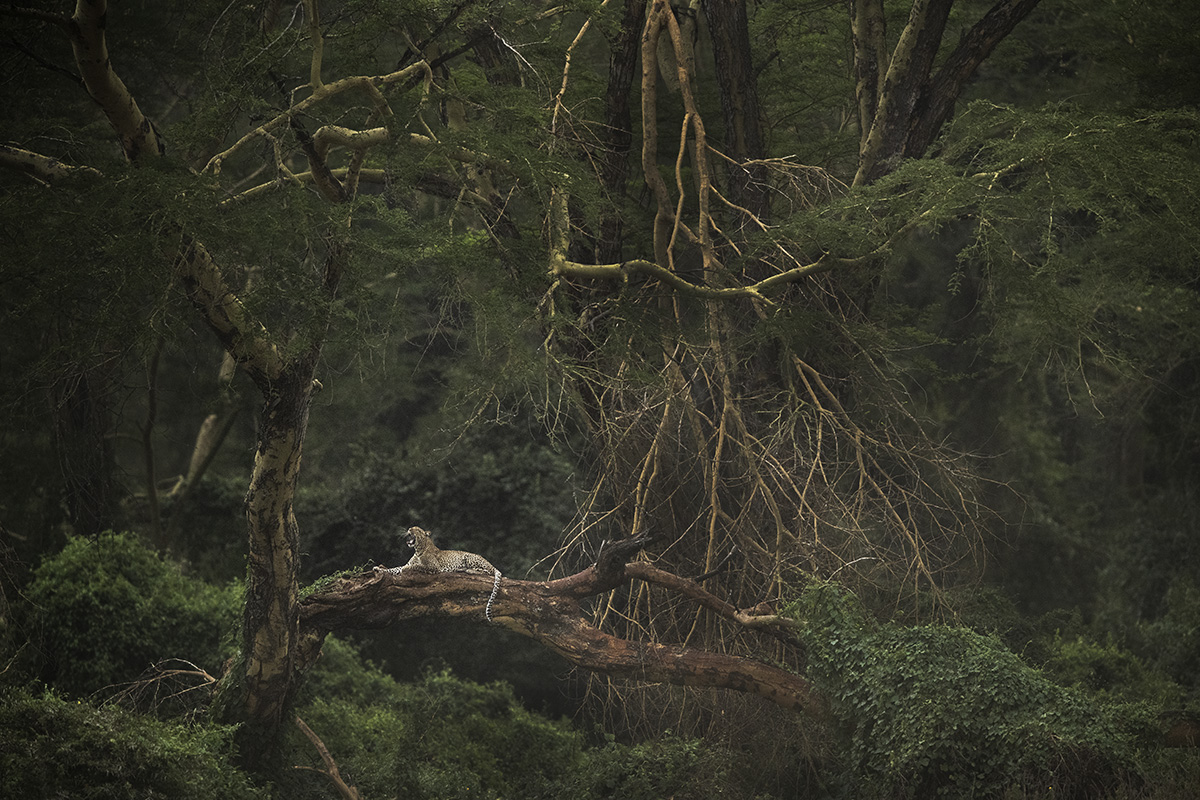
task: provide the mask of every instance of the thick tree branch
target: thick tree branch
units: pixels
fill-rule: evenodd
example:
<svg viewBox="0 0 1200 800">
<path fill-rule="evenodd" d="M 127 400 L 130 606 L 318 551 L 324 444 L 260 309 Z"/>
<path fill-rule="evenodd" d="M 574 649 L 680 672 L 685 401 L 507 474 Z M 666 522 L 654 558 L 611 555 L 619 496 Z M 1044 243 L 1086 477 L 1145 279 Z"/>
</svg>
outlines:
<svg viewBox="0 0 1200 800">
<path fill-rule="evenodd" d="M 922 98 L 924 105 L 920 115 L 912 124 L 905 150 L 910 156 L 917 157 L 924 153 L 951 114 L 956 100 L 979 66 L 1014 28 L 1037 7 L 1041 0 L 1001 0 L 980 19 L 961 40 L 923 91 Z"/>
<path fill-rule="evenodd" d="M 626 563 L 614 571 L 602 555 L 599 563 L 571 576 L 547 583 L 504 578 L 492 607 L 493 620 L 507 629 L 533 639 L 582 668 L 622 678 L 734 690 L 757 694 L 788 709 L 814 715 L 826 714 L 825 701 L 803 677 L 753 659 L 705 651 L 695 648 L 628 640 L 601 631 L 585 620 L 578 601 L 603 593 L 635 577 L 643 577 L 669 589 L 678 590 L 733 621 L 741 615 L 754 627 L 757 616 L 738 611 L 688 581 L 644 564 Z M 436 574 L 419 573 L 395 575 L 379 570 L 343 578 L 301 602 L 302 639 L 317 640 L 333 630 L 385 627 L 403 620 L 429 616 L 451 616 L 484 619 L 484 607 L 493 585 L 493 576 L 463 572 Z"/>
<path fill-rule="evenodd" d="M 903 155 L 903 143 L 907 140 L 908 125 L 938 49 L 953 0 L 914 0 L 909 19 L 896 44 L 880 89 L 877 108 L 869 130 L 861 133 L 860 163 L 853 184 L 860 185 L 871 181 L 894 166 L 894 161 Z"/>
<path fill-rule="evenodd" d="M 16 147 L 0 144 L 0 165 L 21 170 L 36 180 L 47 183 L 76 176 L 102 177 L 102 172 L 90 167 L 68 165 L 54 158 Z"/>
<path fill-rule="evenodd" d="M 327 164 L 325 156 L 328 148 L 318 148 L 313 139 L 305 130 L 297 119 L 291 118 L 290 123 L 295 132 L 301 147 L 309 163 L 314 182 L 323 197 L 333 203 L 342 203 L 348 200 L 349 196 L 344 186 L 332 173 Z"/>
<path fill-rule="evenodd" d="M 787 632 L 797 626 L 793 620 L 770 613 L 760 613 L 756 610 L 740 610 L 692 581 L 678 576 L 645 562 L 633 562 L 626 565 L 626 572 L 630 577 L 639 579 L 679 593 L 728 620 L 749 627 L 760 628 L 785 642 L 794 643 L 794 638 Z"/>
<path fill-rule="evenodd" d="M 265 327 L 253 317 L 229 287 L 208 251 L 200 242 L 185 234 L 181 238 L 175 265 L 187 295 L 230 355 L 245 368 L 257 385 L 266 392 L 272 383 L 282 372 L 286 363 Z"/>
<path fill-rule="evenodd" d="M 119 136 L 124 154 L 129 161 L 135 161 L 146 154 L 156 156 L 163 154 L 163 146 L 156 129 L 143 113 L 121 79 L 112 68 L 105 35 L 108 6 L 107 0 L 78 0 L 72 22 L 70 39 L 77 65 L 89 93 L 98 104 Z"/>
<path fill-rule="evenodd" d="M 855 91 L 858 107 L 860 140 L 863 144 L 876 115 L 879 98 L 879 92 L 884 80 L 888 64 L 885 39 L 886 25 L 881 0 L 848 0 L 850 6 L 852 43 L 854 52 Z"/>
</svg>

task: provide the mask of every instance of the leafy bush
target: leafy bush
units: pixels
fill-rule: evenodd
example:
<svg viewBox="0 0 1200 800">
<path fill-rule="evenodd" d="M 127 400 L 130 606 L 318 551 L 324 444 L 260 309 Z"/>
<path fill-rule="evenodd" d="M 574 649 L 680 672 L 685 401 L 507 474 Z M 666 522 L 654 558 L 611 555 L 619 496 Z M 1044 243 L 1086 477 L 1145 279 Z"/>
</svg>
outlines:
<svg viewBox="0 0 1200 800">
<path fill-rule="evenodd" d="M 1110 638 L 1104 645 L 1082 636 L 1068 637 L 1055 636 L 1043 670 L 1047 676 L 1062 685 L 1079 688 L 1100 698 L 1114 697 L 1129 700 L 1143 700 L 1164 705 L 1179 704 L 1181 690 L 1163 674 L 1146 666 L 1139 658 L 1115 644 Z"/>
<path fill-rule="evenodd" d="M 523 709 L 506 684 L 480 685 L 461 680 L 445 672 L 431 673 L 415 684 L 399 684 L 369 664 L 363 664 L 348 645 L 330 639 L 323 656 L 312 671 L 298 715 L 320 736 L 332 753 L 343 776 L 366 796 L 399 796 L 421 800 L 454 800 L 458 798 L 574 798 L 588 800 L 615 797 L 648 800 L 672 796 L 698 798 L 725 796 L 726 788 L 720 753 L 700 742 L 669 738 L 630 747 L 609 740 L 600 747 L 589 747 L 582 734 L 565 723 L 555 722 Z M 295 774 L 284 789 L 289 798 L 326 797 L 327 782 L 304 770 Z M 313 746 L 298 733 L 291 734 L 295 762 L 320 768 Z"/>
<path fill-rule="evenodd" d="M 1160 618 L 1143 626 L 1146 651 L 1152 655 L 1155 663 L 1175 680 L 1193 690 L 1200 687 L 1200 675 L 1194 666 L 1200 661 L 1200 587 L 1188 579 L 1179 578 L 1172 582 L 1165 596 L 1166 611 Z"/>
<path fill-rule="evenodd" d="M 131 681 L 156 662 L 169 657 L 185 658 L 213 673 L 232 651 L 227 639 L 234 632 L 241 599 L 236 587 L 216 588 L 184 576 L 178 566 L 159 557 L 131 534 L 106 534 L 94 540 L 73 538 L 64 550 L 43 562 L 36 570 L 27 593 L 45 648 L 44 678 L 63 691 L 80 695 L 122 682 Z"/>
<path fill-rule="evenodd" d="M 14 798 L 65 797 L 93 800 L 168 798 L 175 800 L 205 800 L 267 797 L 227 761 L 233 729 L 224 727 L 182 727 L 125 711 L 115 706 L 97 708 L 85 702 L 67 701 L 52 693 L 37 696 L 23 689 L 0 690 L 0 730 L 5 731 L 0 743 L 0 796 Z"/>
<path fill-rule="evenodd" d="M 367 675 L 346 684 L 357 702 L 323 696 L 299 711 L 300 715 L 338 754 L 339 768 L 358 778 L 358 788 L 367 796 L 399 796 L 445 800 L 482 797 L 545 798 L 561 797 L 583 759 L 583 738 L 568 728 L 521 709 L 506 684 L 484 686 L 461 681 L 445 673 L 428 674 L 420 684 L 386 686 L 390 680 L 370 668 Z M 372 701 L 363 702 L 359 691 L 370 683 L 382 690 Z"/>
<path fill-rule="evenodd" d="M 587 792 L 574 796 L 590 798 L 621 798 L 625 800 L 656 800 L 667 797 L 706 798 L 744 795 L 730 787 L 721 753 L 705 746 L 702 741 L 668 737 L 656 741 L 630 746 L 623 746 L 611 741 L 602 749 L 591 751 L 589 785 L 581 788 Z"/>
<path fill-rule="evenodd" d="M 1026 664 L 994 638 L 965 629 L 940 626 L 909 627 L 871 622 L 853 598 L 831 585 L 817 585 L 806 592 L 795 610 L 807 624 L 804 636 L 809 649 L 810 674 L 831 698 L 845 741 L 844 781 L 852 795 L 874 797 L 993 796 L 1008 788 L 1050 790 L 1057 796 L 1091 796 L 1133 772 L 1137 738 L 1152 731 L 1152 715 L 1146 707 L 1097 704 L 1078 691 L 1060 687 Z"/>
</svg>

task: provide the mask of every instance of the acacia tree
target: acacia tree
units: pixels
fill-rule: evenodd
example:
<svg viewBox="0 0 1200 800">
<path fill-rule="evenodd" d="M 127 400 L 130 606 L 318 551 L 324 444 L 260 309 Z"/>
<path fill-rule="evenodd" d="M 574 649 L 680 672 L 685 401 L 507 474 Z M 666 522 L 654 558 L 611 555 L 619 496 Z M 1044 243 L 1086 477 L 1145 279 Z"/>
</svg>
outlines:
<svg viewBox="0 0 1200 800">
<path fill-rule="evenodd" d="M 377 280 L 425 267 L 446 271 L 454 292 L 502 298 L 510 359 L 540 360 L 543 390 L 530 389 L 551 424 L 568 418 L 586 432 L 597 481 L 563 552 L 563 563 L 594 566 L 547 584 L 505 581 L 495 609 L 501 625 L 539 639 L 584 666 L 618 675 L 742 689 L 809 712 L 821 707 L 801 677 L 748 658 L 729 631 L 750 626 L 774 630 L 773 656 L 796 665 L 799 658 L 775 609 L 806 574 L 834 574 L 890 586 L 892 592 L 936 591 L 940 572 L 975 554 L 973 478 L 960 457 L 931 438 L 911 408 L 871 306 L 890 253 L 912 237 L 962 215 L 1021 176 L 1022 154 L 954 155 L 939 174 L 892 173 L 928 150 L 974 71 L 1038 1 L 997 2 L 981 12 L 950 51 L 942 47 L 952 3 L 916 0 L 898 35 L 889 39 L 882 2 L 851 2 L 837 19 L 853 46 L 858 148 L 854 164 L 803 164 L 769 145 L 752 16 L 744 3 L 606 2 L 594 7 L 413 3 L 383 9 L 368 1 L 263 8 L 123 9 L 120 17 L 101 0 L 79 0 L 73 14 L 4 6 L 36 45 L 20 43 L 27 66 L 67 76 L 91 105 L 67 98 L 64 114 L 83 121 L 100 109 L 123 160 L 105 159 L 100 137 L 81 122 L 65 144 L 34 128 L 0 152 L 31 208 L 76 207 L 105 241 L 90 248 L 89 265 L 131 255 L 113 242 L 136 238 L 139 262 L 108 266 L 119 296 L 133 273 L 164 300 L 142 315 L 152 322 L 177 310 L 164 286 L 178 287 L 227 354 L 262 397 L 258 438 L 247 496 L 248 580 L 240 661 L 230 671 L 222 703 L 227 717 L 244 722 L 242 744 L 251 762 L 268 756 L 298 681 L 327 631 L 431 613 L 478 614 L 489 577 L 408 580 L 361 575 L 300 602 L 296 578 L 301 539 L 292 507 L 323 347 Z M 118 75 L 120 57 L 107 44 L 125 22 L 182 15 L 180 63 L 144 65 L 162 130 Z M 608 45 L 608 69 L 595 69 L 581 54 L 601 39 Z M 598 538 L 624 538 L 605 558 L 585 559 Z M 700 83 L 710 47 L 717 99 Z M 196 464 L 210 457 L 211 427 L 198 436 Z M 56 28 L 71 56 L 35 38 Z M 589 621 L 580 600 L 608 593 Z M 45 218 L 65 231 L 75 211 Z M 541 347 L 519 354 L 534 329 Z M 704 573 L 705 588 L 677 576 Z M 665 594 L 694 601 L 661 606 Z"/>
</svg>

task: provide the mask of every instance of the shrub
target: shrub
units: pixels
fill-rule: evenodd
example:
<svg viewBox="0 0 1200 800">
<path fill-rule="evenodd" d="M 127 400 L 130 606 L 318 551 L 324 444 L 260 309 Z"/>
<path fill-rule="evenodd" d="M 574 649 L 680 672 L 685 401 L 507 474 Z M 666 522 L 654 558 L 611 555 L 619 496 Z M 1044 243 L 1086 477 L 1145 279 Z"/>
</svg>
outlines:
<svg viewBox="0 0 1200 800">
<path fill-rule="evenodd" d="M 131 534 L 105 534 L 93 540 L 73 538 L 62 551 L 37 567 L 27 593 L 45 648 L 44 678 L 62 691 L 83 695 L 114 684 L 133 680 L 155 663 L 169 657 L 184 658 L 215 674 L 224 658 L 229 655 L 241 597 L 236 587 L 216 588 L 184 576 L 178 566 L 159 557 Z"/>
<path fill-rule="evenodd" d="M 24 689 L 11 688 L 0 691 L 0 730 L 5 732 L 0 744 L 0 796 L 14 798 L 67 797 L 85 800 L 121 800 L 125 798 L 171 798 L 175 800 L 205 800 L 267 797 L 227 761 L 233 729 L 226 727 L 186 727 L 131 713 L 114 706 L 97 708 L 86 702 L 65 700 L 50 692 L 38 696 Z"/>
<path fill-rule="evenodd" d="M 701 799 L 728 795 L 719 753 L 701 742 L 670 737 L 629 747 L 609 740 L 600 747 L 589 747 L 582 734 L 565 723 L 553 721 L 522 708 L 507 684 L 478 685 L 442 672 L 428 673 L 419 682 L 400 685 L 374 667 L 359 660 L 352 647 L 332 638 L 310 675 L 298 715 L 320 736 L 336 760 L 342 775 L 366 797 L 400 796 L 417 800 L 449 800 L 482 798 L 599 800 L 614 797 L 636 800 L 675 796 Z M 306 770 L 294 773 L 283 790 L 293 800 L 328 796 L 327 781 Z M 294 762 L 317 769 L 321 766 L 313 746 L 296 731 L 290 736 Z"/>
<path fill-rule="evenodd" d="M 843 777 L 849 793 L 862 797 L 996 796 L 1006 789 L 1052 791 L 1055 796 L 1093 796 L 1133 772 L 1137 738 L 1152 728 L 1148 708 L 1097 704 L 1078 691 L 1057 686 L 1004 647 L 998 639 L 965 629 L 940 626 L 907 627 L 872 623 L 851 596 L 828 584 L 808 589 L 795 610 L 807 624 L 804 636 L 809 652 L 810 674 L 830 697 L 843 735 L 845 759 Z"/>
<path fill-rule="evenodd" d="M 335 753 L 341 771 L 354 775 L 364 796 L 399 796 L 445 800 L 481 797 L 546 798 L 563 796 L 563 786 L 582 759 L 582 739 L 575 731 L 522 709 L 505 684 L 485 686 L 462 681 L 444 673 L 429 674 L 418 684 L 387 686 L 390 680 L 367 666 L 362 676 L 341 682 L 349 697 L 319 696 L 298 713 Z M 372 700 L 364 698 L 361 690 L 372 684 L 378 689 Z M 301 753 L 312 750 L 305 740 L 295 739 Z M 317 676 L 330 689 L 326 678 Z"/>
</svg>

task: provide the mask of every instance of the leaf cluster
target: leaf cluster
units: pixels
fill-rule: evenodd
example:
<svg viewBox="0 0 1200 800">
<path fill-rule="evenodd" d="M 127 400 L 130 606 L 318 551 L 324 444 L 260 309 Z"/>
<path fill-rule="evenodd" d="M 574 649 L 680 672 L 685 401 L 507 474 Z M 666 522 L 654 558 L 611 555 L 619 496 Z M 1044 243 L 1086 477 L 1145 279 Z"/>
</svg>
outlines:
<svg viewBox="0 0 1200 800">
<path fill-rule="evenodd" d="M 964 629 L 933 625 L 917 627 L 873 623 L 852 596 L 833 586 L 817 584 L 805 592 L 795 609 L 806 624 L 804 638 L 809 647 L 811 676 L 830 694 L 845 744 L 844 778 L 852 789 L 877 797 L 996 796 L 1009 787 L 1050 788 L 1058 796 L 1086 796 L 1135 775 L 1137 747 L 1154 732 L 1149 708 L 1138 705 L 1111 705 L 1090 700 L 1077 690 L 1062 688 L 1023 662 L 995 638 Z"/>
<path fill-rule="evenodd" d="M 95 539 L 72 538 L 61 552 L 45 560 L 34 572 L 26 594 L 36 626 L 40 630 L 45 679 L 58 689 L 78 696 L 135 680 L 154 664 L 168 657 L 184 658 L 214 673 L 230 651 L 241 594 L 235 585 L 219 588 L 188 578 L 177 564 L 167 561 L 144 546 L 134 534 L 107 533 Z"/>
<path fill-rule="evenodd" d="M 322 737 L 338 759 L 339 767 L 366 796 L 400 793 L 410 798 L 553 798 L 567 796 L 588 800 L 613 797 L 647 800 L 668 796 L 713 797 L 725 795 L 723 753 L 700 742 L 669 737 L 635 746 L 621 745 L 609 738 L 595 745 L 565 722 L 555 722 L 523 710 L 506 684 L 479 685 L 463 681 L 445 672 L 431 672 L 412 684 L 397 684 L 368 665 L 363 665 L 353 651 L 335 641 L 326 644 L 327 663 L 319 662 L 311 675 L 318 688 L 312 701 L 299 709 L 300 716 Z M 289 782 L 286 788 L 292 798 L 310 797 L 321 787 L 308 778 Z M 293 742 L 302 758 L 315 761 L 296 735 Z"/>
<path fill-rule="evenodd" d="M 0 792 L 6 797 L 72 797 L 93 800 L 132 800 L 136 798 L 176 798 L 190 800 L 266 798 L 268 793 L 254 786 L 247 776 L 229 763 L 233 728 L 216 726 L 189 727 L 126 711 L 115 705 L 97 707 L 82 701 L 70 701 L 51 691 L 38 694 L 26 689 L 7 687 L 0 689 L 0 730 L 5 731 L 0 753 Z"/>
</svg>

